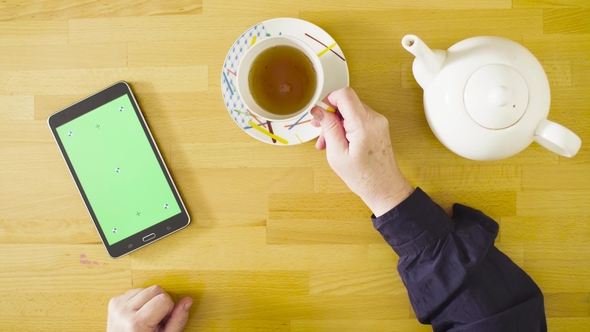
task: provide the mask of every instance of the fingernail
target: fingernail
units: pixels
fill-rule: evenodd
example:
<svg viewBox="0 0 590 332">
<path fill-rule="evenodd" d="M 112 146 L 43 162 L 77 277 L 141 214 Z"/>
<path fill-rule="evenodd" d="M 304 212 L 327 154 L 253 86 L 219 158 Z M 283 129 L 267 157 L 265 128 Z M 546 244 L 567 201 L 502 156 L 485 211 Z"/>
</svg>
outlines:
<svg viewBox="0 0 590 332">
<path fill-rule="evenodd" d="M 191 301 L 187 303 L 184 305 L 184 309 L 185 311 L 189 311 L 193 303 L 192 299 Z"/>
<path fill-rule="evenodd" d="M 335 109 L 330 106 L 327 106 L 326 111 L 333 113 L 336 113 Z"/>
<path fill-rule="evenodd" d="M 319 121 L 321 121 L 322 120 L 324 115 L 323 114 L 322 110 L 318 108 L 313 108 L 310 113 L 311 113 L 312 116 Z"/>
</svg>

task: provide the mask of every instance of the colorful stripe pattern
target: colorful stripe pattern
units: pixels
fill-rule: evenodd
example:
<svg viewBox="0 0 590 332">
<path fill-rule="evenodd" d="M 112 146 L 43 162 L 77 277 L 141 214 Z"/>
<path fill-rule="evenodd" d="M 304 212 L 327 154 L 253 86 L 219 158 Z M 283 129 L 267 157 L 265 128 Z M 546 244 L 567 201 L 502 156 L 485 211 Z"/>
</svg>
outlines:
<svg viewBox="0 0 590 332">
<path fill-rule="evenodd" d="M 316 55 L 318 55 L 318 57 L 320 57 L 329 51 L 331 51 L 337 44 L 335 41 L 334 43 L 327 47 Z"/>
<path fill-rule="evenodd" d="M 341 63 L 342 69 L 347 71 L 345 60 L 336 42 L 326 33 L 313 26 L 305 30 L 312 33 L 315 37 L 304 31 L 298 30 L 293 31 L 288 28 L 286 32 L 277 26 L 272 19 L 273 23 L 269 23 L 268 29 L 264 26 L 266 22 L 255 25 L 240 36 L 228 53 L 223 66 L 221 81 L 221 87 L 224 103 L 231 116 L 238 125 L 252 136 L 264 142 L 272 144 L 282 144 L 289 145 L 302 143 L 319 135 L 319 129 L 311 125 L 312 118 L 311 114 L 307 112 L 294 121 L 267 121 L 256 116 L 248 110 L 237 92 L 236 86 L 238 66 L 245 52 L 251 47 L 264 38 L 283 34 L 293 36 L 303 40 L 309 37 L 308 45 L 312 47 L 322 62 L 327 61 Z M 342 62 L 326 55 L 330 53 L 336 55 Z M 297 26 L 301 20 L 291 19 L 283 19 L 298 21 L 288 27 Z M 329 45 L 325 44 L 320 40 L 326 41 Z"/>
<path fill-rule="evenodd" d="M 251 29 L 245 32 L 236 42 L 226 58 L 222 75 L 222 90 L 225 103 L 235 121 L 245 130 L 253 129 L 269 137 L 273 143 L 289 144 L 287 140 L 274 134 L 271 122 L 262 121 L 246 108 L 238 94 L 233 81 L 237 78 L 237 71 L 241 58 L 246 51 L 259 40 L 271 36 L 265 29 L 264 24 L 258 24 Z"/>
<path fill-rule="evenodd" d="M 275 140 L 283 144 L 287 145 L 288 143 L 288 141 L 262 128 L 253 122 L 249 120 L 248 124 L 253 128 Z"/>
<path fill-rule="evenodd" d="M 248 121 L 253 119 L 251 112 L 250 114 L 236 91 L 234 82 L 236 81 L 238 66 L 244 54 L 256 41 L 269 36 L 263 23 L 259 23 L 241 35 L 239 39 L 233 45 L 225 60 L 224 67 L 222 73 L 222 93 L 225 105 L 235 122 L 242 128 L 246 128 Z"/>
<path fill-rule="evenodd" d="M 318 54 L 318 56 L 319 56 L 323 55 L 325 52 L 330 51 L 340 58 L 341 60 L 346 61 L 345 58 L 333 50 L 332 50 L 336 45 L 336 43 L 331 44 L 333 45 L 328 46 L 312 36 L 306 33 L 304 35 L 312 39 L 326 48 L 324 51 L 320 52 L 321 54 L 322 55 Z"/>
</svg>

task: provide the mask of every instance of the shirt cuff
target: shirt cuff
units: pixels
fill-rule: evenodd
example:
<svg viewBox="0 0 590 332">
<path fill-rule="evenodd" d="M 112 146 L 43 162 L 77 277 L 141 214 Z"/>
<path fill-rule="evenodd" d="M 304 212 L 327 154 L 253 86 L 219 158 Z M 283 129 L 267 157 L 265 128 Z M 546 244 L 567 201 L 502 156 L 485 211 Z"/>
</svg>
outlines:
<svg viewBox="0 0 590 332">
<path fill-rule="evenodd" d="M 422 250 L 447 234 L 452 229 L 452 220 L 441 207 L 437 204 L 425 193 L 419 187 L 414 192 L 400 204 L 394 208 L 378 218 L 373 215 L 372 219 L 374 226 L 381 234 L 385 240 L 399 256 L 411 255 Z"/>
</svg>

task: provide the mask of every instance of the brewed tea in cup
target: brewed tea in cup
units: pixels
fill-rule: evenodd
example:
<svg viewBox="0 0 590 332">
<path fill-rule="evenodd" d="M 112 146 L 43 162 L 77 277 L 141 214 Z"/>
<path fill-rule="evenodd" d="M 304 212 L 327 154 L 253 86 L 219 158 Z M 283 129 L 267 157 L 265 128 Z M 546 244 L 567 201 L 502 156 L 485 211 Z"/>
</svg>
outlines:
<svg viewBox="0 0 590 332">
<path fill-rule="evenodd" d="M 309 46 L 299 39 L 288 36 L 267 37 L 252 46 L 244 55 L 240 63 L 237 74 L 237 89 L 240 96 L 249 111 L 262 118 L 273 121 L 283 121 L 299 117 L 318 103 L 324 84 L 324 74 L 319 58 Z"/>
</svg>

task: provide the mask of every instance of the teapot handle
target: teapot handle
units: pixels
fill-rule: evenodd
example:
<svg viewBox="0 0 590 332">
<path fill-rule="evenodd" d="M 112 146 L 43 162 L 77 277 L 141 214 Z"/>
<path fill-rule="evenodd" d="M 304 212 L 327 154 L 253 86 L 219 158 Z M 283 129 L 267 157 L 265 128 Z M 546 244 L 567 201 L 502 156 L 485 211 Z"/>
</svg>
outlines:
<svg viewBox="0 0 590 332">
<path fill-rule="evenodd" d="M 577 154 L 581 146 L 581 140 L 575 133 L 561 125 L 546 119 L 540 122 L 535 131 L 534 136 L 534 141 L 551 151 L 566 157 L 572 157 Z"/>
</svg>

